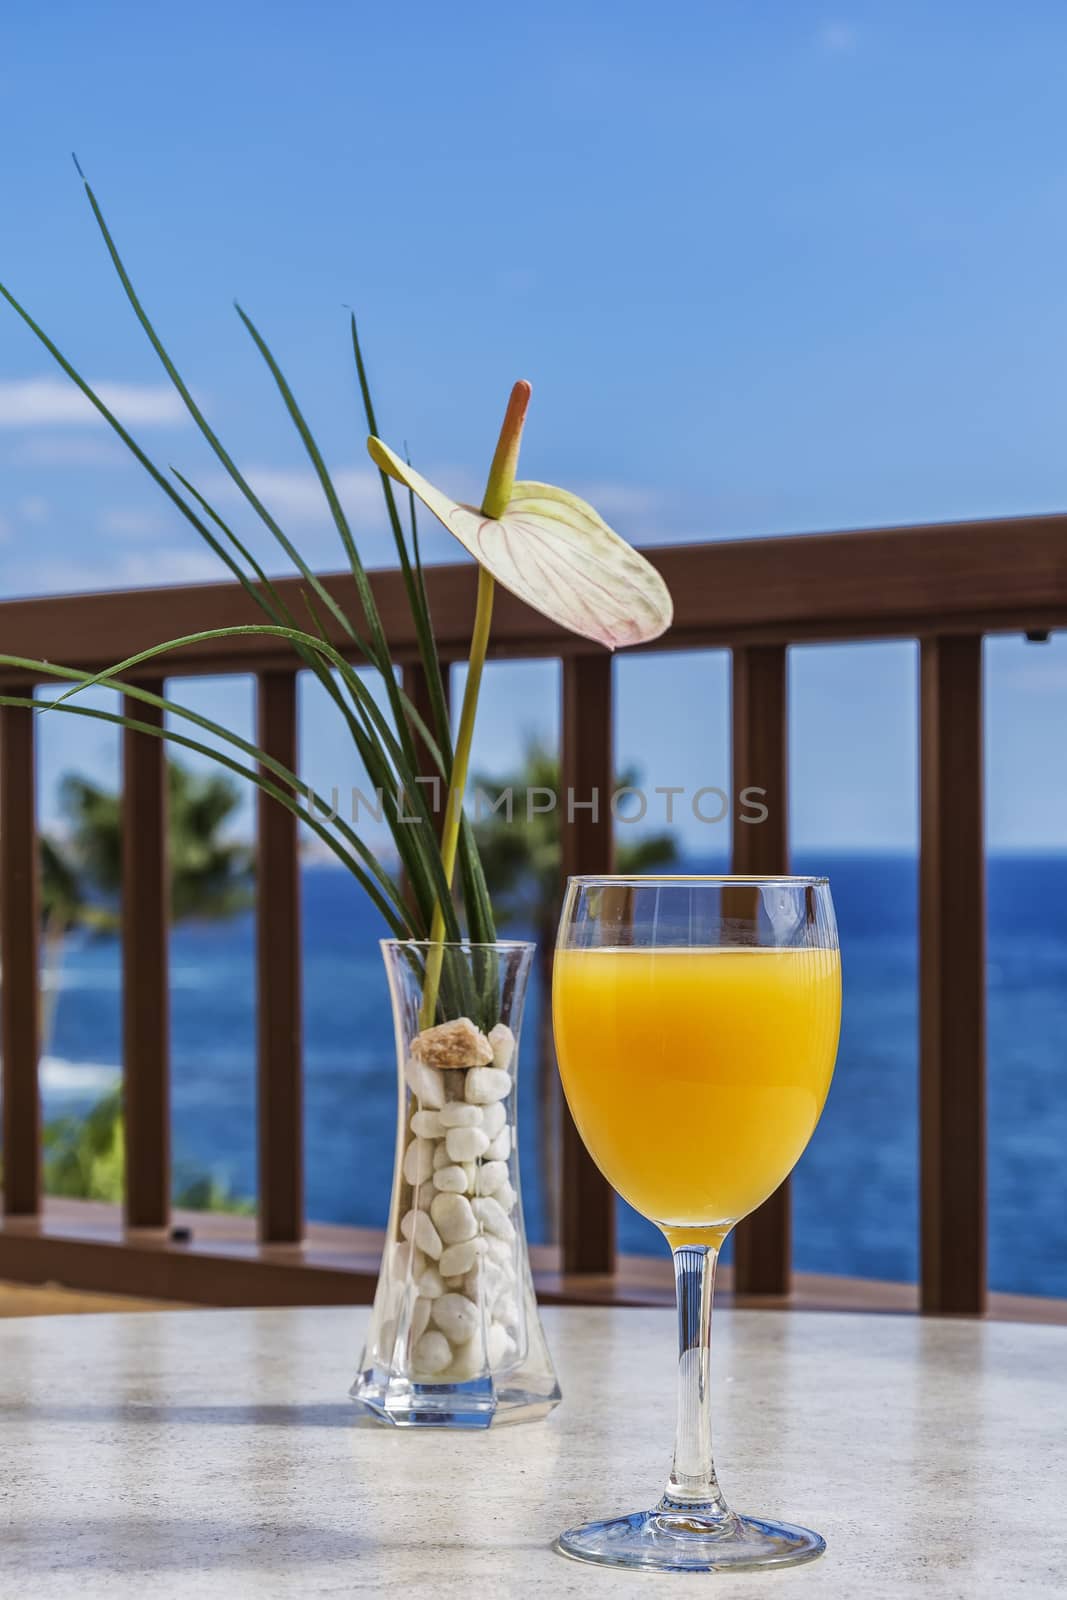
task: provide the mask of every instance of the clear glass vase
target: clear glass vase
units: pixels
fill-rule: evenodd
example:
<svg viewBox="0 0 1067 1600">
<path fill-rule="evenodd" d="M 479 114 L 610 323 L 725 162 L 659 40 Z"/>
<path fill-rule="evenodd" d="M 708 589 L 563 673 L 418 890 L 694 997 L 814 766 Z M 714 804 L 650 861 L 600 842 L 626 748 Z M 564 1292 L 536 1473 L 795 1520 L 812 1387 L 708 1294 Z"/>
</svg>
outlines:
<svg viewBox="0 0 1067 1600">
<path fill-rule="evenodd" d="M 516 942 L 488 945 L 382 940 L 393 1008 L 398 1064 L 398 1134 L 390 1216 L 368 1337 L 351 1395 L 379 1419 L 403 1426 L 480 1427 L 543 1416 L 559 1401 L 560 1392 L 538 1316 L 523 1225 L 518 1163 L 516 1072 L 522 1015 L 534 945 Z"/>
</svg>

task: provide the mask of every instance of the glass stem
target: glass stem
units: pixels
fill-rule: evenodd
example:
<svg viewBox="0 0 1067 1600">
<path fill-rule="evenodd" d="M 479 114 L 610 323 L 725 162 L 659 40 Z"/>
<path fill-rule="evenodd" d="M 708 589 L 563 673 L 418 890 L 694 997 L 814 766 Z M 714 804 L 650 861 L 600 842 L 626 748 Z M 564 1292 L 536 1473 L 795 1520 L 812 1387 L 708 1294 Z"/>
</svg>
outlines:
<svg viewBox="0 0 1067 1600">
<path fill-rule="evenodd" d="M 685 1244 L 673 1249 L 676 1282 L 679 1348 L 676 1439 L 673 1463 L 660 1510 L 681 1511 L 716 1517 L 730 1515 L 717 1482 L 712 1453 L 710 1385 L 710 1347 L 712 1300 L 718 1246 Z"/>
</svg>

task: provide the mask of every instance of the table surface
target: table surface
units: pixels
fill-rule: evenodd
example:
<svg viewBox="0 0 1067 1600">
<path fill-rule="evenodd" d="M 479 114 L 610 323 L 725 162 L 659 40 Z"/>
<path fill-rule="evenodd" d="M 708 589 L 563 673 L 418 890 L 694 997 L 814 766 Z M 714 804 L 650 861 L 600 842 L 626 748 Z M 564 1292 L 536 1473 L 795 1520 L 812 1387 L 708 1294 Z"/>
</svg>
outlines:
<svg viewBox="0 0 1067 1600">
<path fill-rule="evenodd" d="M 550 1549 L 559 1528 L 593 1517 L 647 1507 L 658 1497 L 669 1463 L 673 1415 L 673 1314 L 660 1310 L 548 1309 L 543 1314 L 565 1398 L 548 1420 L 473 1435 L 361 1425 L 346 1395 L 369 1313 L 345 1308 L 31 1318 L 0 1323 L 0 1593 L 8 1600 L 57 1596 L 431 1596 L 438 1600 L 601 1595 L 663 1585 L 685 1595 L 863 1597 L 1062 1596 L 1067 1590 L 1067 1328 L 896 1317 L 724 1311 L 715 1316 L 716 1455 L 724 1491 L 738 1509 L 817 1526 L 829 1543 L 822 1560 L 787 1571 L 730 1576 L 621 1574 L 568 1562 Z"/>
</svg>

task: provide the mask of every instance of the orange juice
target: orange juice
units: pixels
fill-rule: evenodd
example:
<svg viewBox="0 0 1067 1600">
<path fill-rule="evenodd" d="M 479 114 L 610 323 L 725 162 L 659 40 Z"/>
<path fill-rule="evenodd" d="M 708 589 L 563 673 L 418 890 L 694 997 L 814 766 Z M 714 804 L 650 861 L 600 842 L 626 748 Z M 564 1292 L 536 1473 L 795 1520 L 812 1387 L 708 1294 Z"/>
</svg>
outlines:
<svg viewBox="0 0 1067 1600">
<path fill-rule="evenodd" d="M 566 1096 L 581 1137 L 606 1178 L 635 1209 L 667 1229 L 723 1230 L 760 1204 L 792 1169 L 812 1135 L 828 1091 L 837 1047 L 840 1013 L 840 964 L 837 950 L 818 948 L 633 948 L 558 949 L 554 967 L 553 1008 L 556 1048 Z"/>
</svg>

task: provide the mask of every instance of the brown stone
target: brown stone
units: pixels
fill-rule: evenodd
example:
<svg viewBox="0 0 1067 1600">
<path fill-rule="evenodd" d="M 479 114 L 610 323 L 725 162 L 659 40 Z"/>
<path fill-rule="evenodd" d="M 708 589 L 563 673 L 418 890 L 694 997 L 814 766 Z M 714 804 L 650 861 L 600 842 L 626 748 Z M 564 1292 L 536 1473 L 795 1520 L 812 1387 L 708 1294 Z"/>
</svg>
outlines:
<svg viewBox="0 0 1067 1600">
<path fill-rule="evenodd" d="M 418 1062 L 441 1069 L 467 1068 L 486 1065 L 493 1060 L 493 1049 L 488 1040 L 469 1018 L 463 1017 L 424 1030 L 413 1040 L 410 1053 Z"/>
</svg>

